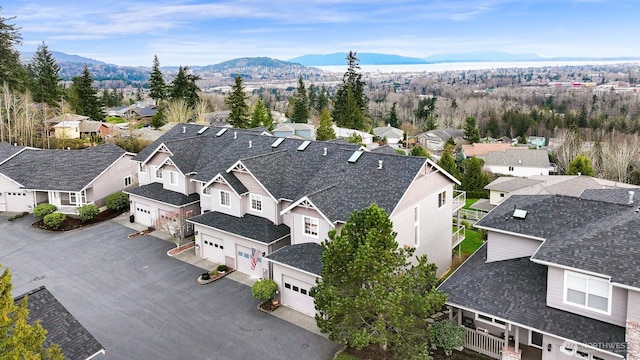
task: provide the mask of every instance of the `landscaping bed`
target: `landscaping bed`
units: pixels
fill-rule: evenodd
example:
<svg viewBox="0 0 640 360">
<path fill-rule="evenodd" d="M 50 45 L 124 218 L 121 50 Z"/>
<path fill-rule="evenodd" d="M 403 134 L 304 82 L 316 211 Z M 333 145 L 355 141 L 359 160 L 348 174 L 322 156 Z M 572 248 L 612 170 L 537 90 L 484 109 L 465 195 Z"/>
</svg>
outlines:
<svg viewBox="0 0 640 360">
<path fill-rule="evenodd" d="M 96 216 L 92 219 L 86 221 L 82 221 L 81 219 L 67 215 L 64 221 L 60 225 L 57 229 L 53 229 L 48 227 L 44 225 L 43 219 L 41 219 L 32 224 L 33 227 L 46 230 L 55 231 L 67 231 L 77 229 L 82 227 L 112 219 L 122 214 L 122 211 L 107 209 Z"/>
<path fill-rule="evenodd" d="M 344 360 L 397 360 L 392 354 L 384 350 L 380 347 L 376 345 L 371 345 L 360 350 L 358 350 L 351 348 L 346 348 L 337 359 Z M 442 349 L 437 349 L 430 354 L 434 360 L 490 360 L 490 358 L 477 353 L 472 352 L 465 349 L 462 351 L 455 351 L 449 356 L 446 355 Z"/>
</svg>

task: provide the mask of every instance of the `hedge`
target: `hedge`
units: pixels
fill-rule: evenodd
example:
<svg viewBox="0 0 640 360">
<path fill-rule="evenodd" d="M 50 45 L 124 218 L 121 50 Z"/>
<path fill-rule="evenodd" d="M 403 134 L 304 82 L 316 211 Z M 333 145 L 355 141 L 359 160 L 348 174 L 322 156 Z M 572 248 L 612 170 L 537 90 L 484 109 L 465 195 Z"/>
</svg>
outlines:
<svg viewBox="0 0 640 360">
<path fill-rule="evenodd" d="M 47 215 L 48 215 L 57 211 L 57 207 L 53 204 L 43 203 L 44 204 L 37 205 L 34 209 L 34 216 L 41 218 L 43 218 Z"/>
<path fill-rule="evenodd" d="M 55 212 L 44 216 L 43 221 L 46 226 L 50 228 L 57 229 L 60 225 L 66 218 L 66 215 L 62 213 L 58 212 Z"/>
<path fill-rule="evenodd" d="M 108 209 L 120 211 L 126 209 L 129 205 L 129 199 L 128 195 L 122 192 L 117 192 L 110 195 L 106 197 L 106 206 Z"/>
<path fill-rule="evenodd" d="M 81 220 L 86 221 L 90 220 L 94 218 L 100 213 L 99 207 L 93 204 L 86 204 L 88 205 L 84 205 L 77 208 L 77 211 Z"/>
</svg>

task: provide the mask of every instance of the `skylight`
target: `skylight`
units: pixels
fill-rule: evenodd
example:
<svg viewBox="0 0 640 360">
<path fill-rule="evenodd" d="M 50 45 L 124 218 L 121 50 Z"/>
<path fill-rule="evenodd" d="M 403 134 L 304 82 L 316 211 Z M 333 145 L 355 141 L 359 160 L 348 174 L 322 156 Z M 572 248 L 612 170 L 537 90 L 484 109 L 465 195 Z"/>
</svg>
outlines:
<svg viewBox="0 0 640 360">
<path fill-rule="evenodd" d="M 226 128 L 224 128 L 220 130 L 216 133 L 216 137 L 218 137 L 222 135 L 229 129 Z"/>
<path fill-rule="evenodd" d="M 284 140 L 284 138 L 280 138 L 276 139 L 272 144 L 271 147 L 273 148 L 277 148 Z"/>
<path fill-rule="evenodd" d="M 205 132 L 208 128 L 208 126 L 205 126 L 201 128 L 197 133 L 199 135 Z"/>
<path fill-rule="evenodd" d="M 524 219 L 526 217 L 527 213 L 527 211 L 522 209 L 515 209 L 513 215 L 514 218 Z"/>
<path fill-rule="evenodd" d="M 312 141 L 305 140 L 307 141 L 303 141 L 301 145 L 296 149 L 299 151 L 304 151 L 308 146 L 311 142 Z"/>
<path fill-rule="evenodd" d="M 359 149 L 357 152 L 356 150 L 348 160 L 348 162 L 353 163 L 357 162 L 361 155 L 362 155 L 363 151 L 359 151 Z"/>
</svg>

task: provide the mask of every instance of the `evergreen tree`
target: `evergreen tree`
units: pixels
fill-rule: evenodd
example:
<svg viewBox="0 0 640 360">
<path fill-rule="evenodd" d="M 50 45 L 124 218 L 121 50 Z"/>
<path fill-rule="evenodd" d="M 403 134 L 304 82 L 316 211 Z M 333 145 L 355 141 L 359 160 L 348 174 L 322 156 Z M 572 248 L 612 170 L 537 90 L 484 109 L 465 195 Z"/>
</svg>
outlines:
<svg viewBox="0 0 640 360">
<path fill-rule="evenodd" d="M 387 122 L 391 127 L 398 128 L 400 124 L 398 118 L 396 107 L 397 103 L 395 102 L 394 102 L 391 109 Z"/>
<path fill-rule="evenodd" d="M 437 114 L 435 114 L 437 97 L 431 97 L 429 98 L 423 98 L 419 100 L 417 108 L 415 111 L 416 125 L 419 128 L 424 131 L 432 130 L 436 128 L 436 124 Z"/>
<path fill-rule="evenodd" d="M 329 104 L 329 101 L 328 92 L 325 86 L 323 85 L 322 85 L 316 100 L 315 107 L 315 108 L 318 112 L 322 112 L 323 110 L 328 108 Z"/>
<path fill-rule="evenodd" d="M 464 133 L 464 138 L 469 144 L 477 143 L 480 141 L 480 137 L 479 130 L 476 125 L 476 120 L 475 118 L 470 116 L 466 118 L 465 122 Z"/>
<path fill-rule="evenodd" d="M 44 41 L 38 48 L 31 61 L 31 63 L 28 67 L 29 73 L 31 77 L 31 93 L 35 102 L 40 103 L 45 103 L 52 107 L 59 107 L 63 94 L 63 89 L 60 84 L 61 78 L 59 77 L 60 67 L 57 63 L 53 55 L 49 50 Z"/>
<path fill-rule="evenodd" d="M 437 164 L 443 169 L 456 178 L 460 180 L 460 174 L 455 160 L 452 154 L 452 146 L 445 146 L 443 154 Z"/>
<path fill-rule="evenodd" d="M 76 113 L 80 115 L 84 115 L 96 120 L 104 120 L 104 115 L 101 108 L 101 103 L 97 95 L 97 90 L 92 87 L 93 80 L 87 66 L 85 65 L 81 76 L 77 76 L 72 79 L 72 84 L 68 92 L 67 97 L 71 109 Z"/>
<path fill-rule="evenodd" d="M 152 70 L 150 74 L 149 83 L 150 97 L 158 103 L 167 98 L 167 86 L 164 79 L 163 75 L 160 69 L 160 64 L 157 55 L 154 55 L 153 65 Z"/>
<path fill-rule="evenodd" d="M 326 109 L 324 109 L 321 114 L 320 117 L 319 125 L 316 131 L 316 140 L 321 141 L 331 140 L 337 138 L 334 130 L 332 127 L 333 123 L 329 111 Z"/>
<path fill-rule="evenodd" d="M 198 95 L 199 89 L 195 82 L 200 79 L 197 75 L 188 74 L 189 70 L 189 66 L 181 67 L 180 65 L 178 73 L 168 88 L 168 98 L 172 100 L 184 100 L 191 109 L 195 109 L 196 105 L 199 100 L 199 96 Z"/>
<path fill-rule="evenodd" d="M 165 124 L 165 118 L 164 113 L 163 106 L 159 106 L 157 112 L 152 116 L 151 121 L 151 126 L 155 129 L 157 129 L 161 127 Z"/>
<path fill-rule="evenodd" d="M 318 96 L 317 92 L 317 88 L 312 84 L 310 84 L 308 88 L 307 96 L 308 98 L 308 104 L 309 114 L 313 113 L 313 110 L 315 110 L 317 105 Z"/>
<path fill-rule="evenodd" d="M 337 90 L 334 100 L 334 108 L 332 116 L 337 126 L 342 127 L 361 130 L 365 130 L 368 126 L 368 100 L 364 92 L 364 88 L 365 84 L 360 73 L 359 61 L 356 56 L 356 52 L 350 51 L 346 59 L 349 67 L 343 77 L 342 83 Z"/>
<path fill-rule="evenodd" d="M 490 182 L 488 176 L 483 170 L 484 161 L 474 156 L 471 158 L 464 161 L 464 173 L 461 180 L 461 189 L 467 192 L 467 196 L 471 198 L 476 198 L 486 197 L 487 191 L 483 188 Z"/>
<path fill-rule="evenodd" d="M 431 157 L 429 153 L 423 146 L 417 145 L 412 148 L 409 154 L 411 156 L 423 157 L 431 159 Z"/>
<path fill-rule="evenodd" d="M 578 155 L 568 164 L 568 168 L 566 172 L 567 175 L 578 175 L 578 174 L 586 176 L 595 176 L 595 172 L 593 168 L 590 160 L 587 156 L 583 155 Z"/>
<path fill-rule="evenodd" d="M 385 211 L 374 204 L 364 210 L 354 212 L 338 234 L 334 229 L 329 232 L 329 239 L 323 241 L 321 278 L 311 292 L 317 308 L 316 322 L 323 333 L 328 334 L 329 339 L 358 349 L 374 344 L 390 350 L 399 358 L 425 358 L 428 354 L 430 338 L 429 324 L 424 320 L 442 308 L 447 295 L 435 289 L 437 284 L 436 265 L 427 263 L 426 256 L 419 256 L 413 266 L 410 261 L 415 249 L 398 246 L 392 222 Z"/>
<path fill-rule="evenodd" d="M 58 345 L 52 344 L 47 348 L 43 346 L 46 339 L 46 330 L 37 322 L 33 325 L 28 324 L 27 320 L 29 312 L 27 305 L 28 297 L 24 297 L 20 303 L 16 305 L 12 296 L 12 292 L 11 276 L 9 270 L 5 268 L 4 272 L 0 276 L 0 358 L 5 359 L 41 359 L 62 360 L 64 357 Z"/>
<path fill-rule="evenodd" d="M 307 123 L 309 118 L 309 108 L 307 95 L 305 86 L 303 80 L 302 76 L 299 77 L 298 85 L 294 99 L 293 104 L 293 109 L 292 113 L 290 117 L 291 122 L 296 123 Z"/>
<path fill-rule="evenodd" d="M 136 101 L 142 101 L 143 99 L 142 89 L 143 88 L 139 87 L 136 89 L 136 93 L 135 97 Z"/>
<path fill-rule="evenodd" d="M 244 91 L 242 83 L 242 77 L 238 74 L 235 78 L 235 82 L 231 91 L 225 101 L 230 110 L 229 119 L 229 123 L 233 126 L 239 128 L 248 128 L 250 125 L 250 121 L 248 113 L 249 109 L 247 103 L 246 104 L 247 97 Z"/>
<path fill-rule="evenodd" d="M 18 27 L 10 23 L 16 17 L 5 18 L 0 15 L 0 86 L 6 82 L 11 89 L 22 90 L 25 88 L 27 80 L 27 74 L 26 70 L 20 61 L 20 55 L 15 46 L 22 44 L 22 38 Z M 0 14 L 3 8 L 0 5 Z"/>
<path fill-rule="evenodd" d="M 269 129 L 267 130 L 272 130 L 273 126 L 272 120 L 270 120 L 270 116 L 269 111 L 266 107 L 262 99 L 258 99 L 256 104 L 252 113 L 251 119 L 250 128 L 261 127 L 265 127 Z"/>
</svg>

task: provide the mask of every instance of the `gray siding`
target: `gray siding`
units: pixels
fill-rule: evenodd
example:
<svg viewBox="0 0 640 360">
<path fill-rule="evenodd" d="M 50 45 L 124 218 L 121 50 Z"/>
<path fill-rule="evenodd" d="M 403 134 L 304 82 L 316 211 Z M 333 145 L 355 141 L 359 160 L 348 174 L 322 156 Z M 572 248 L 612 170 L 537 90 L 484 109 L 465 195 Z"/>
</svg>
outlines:
<svg viewBox="0 0 640 360">
<path fill-rule="evenodd" d="M 111 194 L 125 189 L 124 177 L 130 176 L 132 179 L 132 185 L 126 188 L 130 188 L 135 187 L 135 185 L 138 181 L 136 177 L 138 173 L 137 168 L 137 163 L 130 160 L 132 156 L 126 155 L 118 160 L 106 171 L 96 178 L 90 187 L 90 191 L 87 191 L 87 202 L 93 202 L 99 206 L 103 206 L 105 202 L 105 198 Z"/>
<path fill-rule="evenodd" d="M 556 308 L 620 326 L 625 326 L 627 314 L 627 290 L 617 287 L 612 287 L 611 311 L 611 315 L 609 315 L 564 303 L 564 270 L 560 268 L 548 266 L 547 293 L 547 305 Z"/>
<path fill-rule="evenodd" d="M 276 203 L 266 190 L 259 184 L 253 176 L 248 173 L 240 172 L 233 172 L 236 176 L 244 185 L 249 190 L 249 194 L 243 196 L 243 206 L 246 213 L 266 218 L 270 220 L 276 225 L 279 218 L 278 210 Z M 250 194 L 262 195 L 262 212 L 255 211 L 251 209 L 251 198 Z"/>
<path fill-rule="evenodd" d="M 210 186 L 211 190 L 211 195 L 202 195 L 200 199 L 206 199 L 207 206 L 206 209 L 203 205 L 203 209 L 214 211 L 216 211 L 230 215 L 240 217 L 243 215 L 242 203 L 242 198 L 237 195 L 229 186 L 223 184 L 215 183 Z M 230 207 L 227 207 L 220 205 L 220 191 L 228 191 L 230 194 Z"/>
<path fill-rule="evenodd" d="M 303 208 L 298 206 L 292 210 L 288 216 L 290 216 L 291 220 L 284 223 L 289 222 L 292 236 L 292 244 L 296 244 L 312 242 L 320 244 L 323 241 L 328 238 L 328 233 L 332 228 L 331 224 L 326 221 L 316 210 Z M 318 221 L 318 237 L 313 237 L 304 233 L 304 218 L 305 216 L 317 219 Z"/>
<path fill-rule="evenodd" d="M 636 291 L 628 290 L 627 320 L 629 321 L 640 322 L 640 291 Z"/>
<path fill-rule="evenodd" d="M 491 231 L 488 233 L 487 256 L 487 262 L 491 262 L 524 257 L 531 257 L 543 242 L 540 241 Z"/>
<path fill-rule="evenodd" d="M 163 165 L 163 186 L 165 189 L 181 193 L 189 196 L 187 189 L 187 179 L 181 174 L 177 168 L 171 165 Z M 171 184 L 171 178 L 170 174 L 171 172 L 175 173 L 177 179 L 177 183 L 175 185 Z"/>
</svg>

